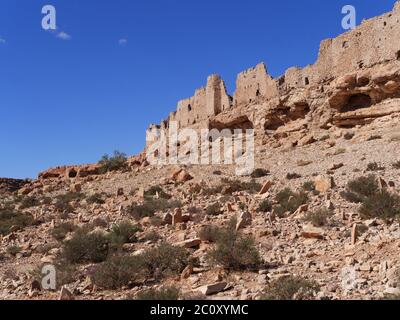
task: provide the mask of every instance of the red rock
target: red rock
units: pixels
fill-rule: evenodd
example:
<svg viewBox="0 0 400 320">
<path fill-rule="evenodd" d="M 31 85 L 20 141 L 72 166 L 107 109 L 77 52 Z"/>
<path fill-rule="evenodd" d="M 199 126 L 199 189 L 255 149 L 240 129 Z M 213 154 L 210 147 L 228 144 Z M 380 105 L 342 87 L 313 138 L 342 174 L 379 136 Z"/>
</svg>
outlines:
<svg viewBox="0 0 400 320">
<path fill-rule="evenodd" d="M 175 245 L 186 248 L 192 248 L 199 247 L 201 243 L 201 240 L 198 238 L 194 239 L 191 239 L 180 242 Z"/>
</svg>

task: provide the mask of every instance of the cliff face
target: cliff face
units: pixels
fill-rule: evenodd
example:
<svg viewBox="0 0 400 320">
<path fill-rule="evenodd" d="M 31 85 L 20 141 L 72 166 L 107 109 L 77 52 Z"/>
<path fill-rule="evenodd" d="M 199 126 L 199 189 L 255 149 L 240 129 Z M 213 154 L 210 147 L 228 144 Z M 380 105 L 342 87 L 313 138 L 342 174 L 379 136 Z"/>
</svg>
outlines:
<svg viewBox="0 0 400 320">
<path fill-rule="evenodd" d="M 392 12 L 365 21 L 356 29 L 343 34 L 336 38 L 322 41 L 319 52 L 319 57 L 315 63 L 304 68 L 289 68 L 282 77 L 274 79 L 268 73 L 264 63 L 241 73 L 237 76 L 236 89 L 233 98 L 227 94 L 223 80 L 217 75 L 210 76 L 205 88 L 197 90 L 193 97 L 179 102 L 177 111 L 172 113 L 161 125 L 152 125 L 146 133 L 150 134 L 155 130 L 168 130 L 170 121 L 177 121 L 178 128 L 209 129 L 217 128 L 221 129 L 254 128 L 258 143 L 269 144 L 282 137 L 287 138 L 296 146 L 307 136 L 312 135 L 317 136 L 330 127 L 350 127 L 367 124 L 380 117 L 400 112 L 400 47 L 399 37 L 400 31 L 400 6 L 398 1 Z"/>
</svg>

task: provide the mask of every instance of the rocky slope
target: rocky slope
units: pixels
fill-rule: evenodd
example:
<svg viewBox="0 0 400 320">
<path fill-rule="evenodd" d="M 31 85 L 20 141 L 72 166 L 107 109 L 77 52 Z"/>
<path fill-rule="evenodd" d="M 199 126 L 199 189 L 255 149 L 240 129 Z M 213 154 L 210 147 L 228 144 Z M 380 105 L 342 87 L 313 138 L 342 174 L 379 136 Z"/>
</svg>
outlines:
<svg viewBox="0 0 400 320">
<path fill-rule="evenodd" d="M 100 164 L 54 168 L 42 173 L 33 181 L 0 179 L 0 299 L 130 299 L 160 295 L 148 289 L 176 288 L 162 294 L 170 298 L 193 299 L 369 299 L 398 298 L 400 294 L 400 198 L 399 193 L 400 147 L 400 66 L 393 38 L 398 27 L 399 4 L 394 11 L 366 22 L 359 29 L 322 43 L 319 59 L 314 66 L 288 71 L 283 78 L 274 79 L 264 74 L 262 66 L 239 76 L 239 85 L 234 99 L 223 95 L 223 106 L 207 102 L 210 113 L 199 122 L 188 122 L 194 128 L 254 128 L 256 132 L 256 170 L 252 175 L 237 177 L 233 165 L 175 166 L 151 166 L 143 154 L 127 159 L 110 159 Z M 212 76 L 210 87 L 196 92 L 196 97 L 180 104 L 192 103 L 225 90 L 220 78 Z M 55 266 L 57 287 L 46 291 L 43 282 L 42 266 Z M 243 82 L 260 77 L 268 84 L 258 89 Z M 366 39 L 376 40 L 376 46 L 363 51 Z M 381 46 L 375 38 L 382 28 L 386 28 Z"/>
<path fill-rule="evenodd" d="M 208 297 L 212 299 L 257 299 L 272 281 L 288 275 L 298 275 L 317 281 L 321 288 L 312 298 L 341 299 L 378 299 L 389 293 L 397 293 L 397 271 L 399 267 L 400 226 L 396 219 L 387 222 L 381 218 L 363 218 L 359 212 L 360 204 L 351 203 L 340 194 L 351 180 L 372 174 L 386 182 L 383 186 L 393 193 L 399 193 L 398 149 L 400 142 L 400 127 L 397 116 L 389 116 L 367 126 L 350 130 L 328 130 L 325 138 L 308 146 L 265 148 L 257 160 L 257 167 L 268 170 L 268 175 L 259 178 L 243 177 L 239 179 L 245 190 L 235 191 L 233 180 L 237 180 L 232 167 L 198 166 L 182 168 L 170 167 L 156 168 L 144 165 L 122 172 L 74 178 L 63 176 L 41 179 L 24 186 L 17 192 L 2 199 L 3 208 L 7 202 L 15 204 L 15 210 L 33 216 L 35 221 L 25 227 L 14 227 L 1 238 L 1 297 L 7 299 L 57 299 L 60 292 L 40 290 L 31 271 L 45 263 L 55 263 L 65 248 L 65 239 L 56 240 L 54 229 L 66 223 L 82 227 L 88 226 L 109 233 L 115 223 L 127 220 L 141 227 L 134 242 L 122 244 L 122 255 L 137 255 L 164 242 L 187 248 L 191 256 L 200 260 L 186 271 L 186 276 L 181 278 L 179 273 L 156 281 L 148 279 L 113 290 L 106 290 L 96 285 L 93 279 L 93 270 L 102 264 L 85 262 L 76 264 L 77 270 L 67 286 L 76 299 L 122 299 L 131 297 L 149 287 L 176 286 L 184 296 L 192 296 L 206 285 L 220 283 L 217 293 Z M 239 232 L 253 237 L 262 262 L 255 267 L 237 269 L 211 263 L 204 257 L 217 244 L 202 238 L 202 228 L 206 225 L 225 226 L 233 216 L 242 221 Z M 300 191 L 304 183 L 311 181 L 320 192 L 314 191 L 312 186 L 307 188 L 308 201 L 293 213 L 274 214 L 269 208 L 263 212 L 258 209 L 263 200 L 269 200 L 277 212 L 277 193 L 286 187 Z M 147 217 L 140 218 L 128 209 L 134 203 L 142 204 L 149 201 L 147 191 L 154 186 L 158 186 L 153 198 L 161 197 L 164 192 L 180 202 L 179 208 L 164 208 Z M 317 228 L 309 224 L 315 220 L 305 218 L 309 212 L 317 212 L 322 207 L 332 211 L 327 221 Z M 70 193 L 80 194 L 60 211 L 57 207 L 57 196 Z M 349 270 L 356 273 L 350 289 L 343 285 L 344 275 Z M 102 194 L 103 201 L 90 201 L 92 194 Z M 208 208 L 215 203 L 220 205 L 218 210 Z M 66 240 L 72 237 L 73 232 L 65 232 Z M 265 184 L 265 193 L 258 193 Z M 17 246 L 20 250 L 10 250 Z"/>
</svg>

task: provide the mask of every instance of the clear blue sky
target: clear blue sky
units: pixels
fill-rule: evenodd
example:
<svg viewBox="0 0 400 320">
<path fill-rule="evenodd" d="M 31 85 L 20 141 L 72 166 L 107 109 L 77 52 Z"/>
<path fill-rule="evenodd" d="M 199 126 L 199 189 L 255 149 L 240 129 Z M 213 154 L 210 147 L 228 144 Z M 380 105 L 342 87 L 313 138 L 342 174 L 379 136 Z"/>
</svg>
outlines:
<svg viewBox="0 0 400 320">
<path fill-rule="evenodd" d="M 303 66 L 316 61 L 320 40 L 341 34 L 341 9 L 346 3 L 357 7 L 357 24 L 364 18 L 369 18 L 391 10 L 395 0 L 327 0 L 283 0 L 277 1 L 265 0 L 64 0 L 0 0 L 0 177 L 35 177 L 38 172 L 53 166 L 96 162 L 105 153 L 110 153 L 116 149 L 132 154 L 142 151 L 145 140 L 145 130 L 150 123 L 158 123 L 174 109 L 178 100 L 191 96 L 195 89 L 204 85 L 208 74 L 217 73 L 223 77 L 231 94 L 234 90 L 236 74 L 264 60 L 272 76 L 279 76 L 290 66 Z M 41 28 L 41 7 L 46 4 L 53 4 L 57 10 L 57 33 L 45 31 Z M 61 32 L 71 37 L 67 40 L 56 36 Z M 127 43 L 118 43 L 122 39 L 126 39 Z"/>
</svg>

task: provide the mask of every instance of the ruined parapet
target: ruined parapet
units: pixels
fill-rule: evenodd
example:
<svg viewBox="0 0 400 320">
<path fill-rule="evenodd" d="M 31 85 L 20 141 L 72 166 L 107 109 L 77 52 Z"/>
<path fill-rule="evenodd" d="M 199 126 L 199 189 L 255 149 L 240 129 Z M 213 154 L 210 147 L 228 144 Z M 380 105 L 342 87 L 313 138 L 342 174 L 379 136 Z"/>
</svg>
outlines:
<svg viewBox="0 0 400 320">
<path fill-rule="evenodd" d="M 219 75 L 212 75 L 208 77 L 206 92 L 206 110 L 208 116 L 213 116 L 217 115 L 222 112 L 229 109 L 231 106 L 231 99 L 227 93 L 226 87 L 224 82 Z"/>
<path fill-rule="evenodd" d="M 239 74 L 237 78 L 236 85 L 236 90 L 234 96 L 234 105 L 237 106 L 245 104 L 249 104 L 258 99 L 270 99 L 278 95 L 277 85 L 275 80 L 267 73 L 266 67 L 264 63 L 260 63 L 255 67 L 247 70 Z"/>
<path fill-rule="evenodd" d="M 179 101 L 176 113 L 168 121 L 176 121 L 178 125 L 178 128 L 186 128 L 195 125 L 200 122 L 205 121 L 210 117 L 216 115 L 225 110 L 229 109 L 231 106 L 231 99 L 227 93 L 225 84 L 219 75 L 212 75 L 208 77 L 207 86 L 196 90 L 194 96 L 183 100 Z"/>
<path fill-rule="evenodd" d="M 333 39 L 326 39 L 321 42 L 317 61 L 312 65 L 307 66 L 303 68 L 292 67 L 287 70 L 281 79 L 280 88 L 288 90 L 295 88 L 302 88 L 311 85 L 316 85 L 327 82 L 351 72 L 355 72 L 365 68 L 371 67 L 377 64 L 400 59 L 400 44 L 399 40 L 400 28 L 400 2 L 397 1 L 392 12 L 371 19 L 365 20 L 354 30 L 349 31 Z"/>
<path fill-rule="evenodd" d="M 268 137 L 289 135 L 295 132 L 328 128 L 333 125 L 338 126 L 350 126 L 363 123 L 385 114 L 391 114 L 398 110 L 389 99 L 400 98 L 400 44 L 399 40 L 400 28 L 400 2 L 396 2 L 392 12 L 364 21 L 354 30 L 349 31 L 333 39 L 327 39 L 321 42 L 317 62 L 303 68 L 295 67 L 289 68 L 281 77 L 274 79 L 268 73 L 264 62 L 237 75 L 236 88 L 233 100 L 227 93 L 223 80 L 217 75 L 212 75 L 208 78 L 206 86 L 197 90 L 194 96 L 179 102 L 177 111 L 169 116 L 168 122 L 176 121 L 179 129 L 187 128 L 200 129 L 205 127 L 226 128 L 231 129 L 235 126 L 239 128 L 255 128 L 259 137 L 264 136 Z M 161 125 L 162 129 L 167 129 L 167 125 Z"/>
</svg>

